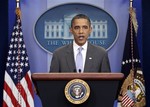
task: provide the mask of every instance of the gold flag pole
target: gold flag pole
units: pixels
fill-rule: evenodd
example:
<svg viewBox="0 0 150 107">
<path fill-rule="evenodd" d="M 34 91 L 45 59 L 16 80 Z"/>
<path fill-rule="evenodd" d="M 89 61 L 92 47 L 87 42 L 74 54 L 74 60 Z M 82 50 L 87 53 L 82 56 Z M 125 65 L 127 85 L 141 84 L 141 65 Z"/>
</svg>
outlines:
<svg viewBox="0 0 150 107">
<path fill-rule="evenodd" d="M 132 69 L 134 72 L 134 60 L 133 62 L 134 58 L 134 54 L 133 49 L 134 51 L 133 46 L 133 23 L 132 19 L 133 19 L 132 15 L 133 9 L 132 4 L 133 0 L 130 0 L 130 5 L 129 9 L 130 7 L 129 11 L 130 15 L 129 13 L 130 23 L 130 29 L 131 33 L 130 31 L 131 43 L 131 49 L 132 63 Z"/>
<path fill-rule="evenodd" d="M 135 99 L 135 89 L 136 91 L 135 86 L 135 81 L 134 83 L 135 75 L 135 69 L 134 62 L 135 64 L 134 59 L 134 38 L 133 40 L 134 36 L 133 38 L 134 35 L 133 34 L 135 30 L 136 34 L 137 34 L 136 30 L 134 26 L 134 22 L 136 19 L 135 11 L 133 7 L 133 0 L 130 0 L 130 5 L 129 9 L 130 7 L 129 11 L 130 15 L 129 13 L 130 17 L 129 15 L 130 21 L 130 30 L 131 44 L 131 51 L 132 63 L 131 61 L 132 65 L 132 68 L 130 72 L 131 72 L 132 83 L 133 87 L 132 86 L 133 92 L 133 96 Z M 136 107 L 136 101 L 134 98 L 134 107 Z"/>
<path fill-rule="evenodd" d="M 20 67 L 19 65 L 18 67 L 18 83 L 17 87 L 18 91 L 18 106 L 21 105 L 22 107 L 22 102 L 21 95 L 22 91 L 20 83 L 21 77 Z M 15 12 L 17 17 L 17 24 L 19 20 L 20 22 L 21 15 L 20 4 L 20 0 L 16 0 L 16 8 Z M 18 52 L 20 53 L 20 49 L 18 47 Z M 18 63 L 20 66 L 20 61 L 19 59 Z M 19 33 L 18 35 L 18 39 L 19 41 L 20 36 L 19 38 Z M 18 53 L 18 58 L 20 58 L 20 54 L 19 55 Z M 18 45 L 20 45 L 20 42 L 18 41 Z M 21 25 L 17 26 L 20 27 L 20 26 Z M 17 32 L 20 33 L 20 31 Z"/>
</svg>

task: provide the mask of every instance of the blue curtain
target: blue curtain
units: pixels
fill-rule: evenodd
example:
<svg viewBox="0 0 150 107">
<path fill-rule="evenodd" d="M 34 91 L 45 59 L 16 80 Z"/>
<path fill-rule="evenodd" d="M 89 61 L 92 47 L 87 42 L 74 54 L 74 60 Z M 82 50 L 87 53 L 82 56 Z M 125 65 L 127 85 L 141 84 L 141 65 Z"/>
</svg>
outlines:
<svg viewBox="0 0 150 107">
<path fill-rule="evenodd" d="M 8 39 L 8 1 L 6 0 L 1 0 L 0 3 L 0 26 L 1 24 L 0 29 L 0 106 L 2 107 L 3 92 L 3 88 L 2 85 L 3 87 L 4 76 L 5 64 L 7 55 Z"/>
<path fill-rule="evenodd" d="M 150 56 L 149 51 L 150 53 L 150 46 L 149 48 L 150 44 L 150 21 L 149 23 L 150 16 L 149 12 L 150 8 L 149 5 L 150 1 L 142 0 L 142 10 L 143 8 L 142 13 L 143 19 L 142 23 L 143 31 L 142 29 L 143 33 L 143 39 L 142 37 L 143 41 L 143 69 L 144 73 L 143 71 L 145 78 L 146 94 L 146 100 L 147 106 L 145 107 L 150 107 L 150 99 L 149 101 L 150 97 L 150 78 L 149 80 L 150 74 Z"/>
</svg>

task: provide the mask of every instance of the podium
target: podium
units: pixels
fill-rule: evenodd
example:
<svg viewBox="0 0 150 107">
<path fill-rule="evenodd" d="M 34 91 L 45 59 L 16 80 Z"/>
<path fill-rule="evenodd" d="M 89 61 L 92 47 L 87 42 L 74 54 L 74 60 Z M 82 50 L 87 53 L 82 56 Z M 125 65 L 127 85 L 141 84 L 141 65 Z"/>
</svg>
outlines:
<svg viewBox="0 0 150 107">
<path fill-rule="evenodd" d="M 113 107 L 114 101 L 116 97 L 117 93 L 118 86 L 120 81 L 123 79 L 124 75 L 121 73 L 33 73 L 32 76 L 33 81 L 36 88 L 37 93 L 39 96 L 42 102 L 43 107 Z M 64 90 L 67 83 L 74 79 L 81 79 L 83 80 L 89 85 L 90 89 L 90 95 L 88 99 L 84 103 L 80 104 L 73 104 L 69 102 L 65 96 Z"/>
</svg>

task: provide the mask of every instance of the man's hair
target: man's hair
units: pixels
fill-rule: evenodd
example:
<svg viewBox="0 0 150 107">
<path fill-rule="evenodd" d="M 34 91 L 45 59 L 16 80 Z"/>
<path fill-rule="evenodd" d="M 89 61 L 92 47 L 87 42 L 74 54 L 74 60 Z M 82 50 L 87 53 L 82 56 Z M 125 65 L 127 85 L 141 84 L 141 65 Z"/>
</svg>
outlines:
<svg viewBox="0 0 150 107">
<path fill-rule="evenodd" d="M 72 18 L 71 23 L 71 27 L 72 27 L 75 19 L 87 19 L 88 23 L 89 21 L 89 26 L 91 26 L 91 22 L 88 16 L 87 16 L 83 14 L 78 14 Z"/>
</svg>

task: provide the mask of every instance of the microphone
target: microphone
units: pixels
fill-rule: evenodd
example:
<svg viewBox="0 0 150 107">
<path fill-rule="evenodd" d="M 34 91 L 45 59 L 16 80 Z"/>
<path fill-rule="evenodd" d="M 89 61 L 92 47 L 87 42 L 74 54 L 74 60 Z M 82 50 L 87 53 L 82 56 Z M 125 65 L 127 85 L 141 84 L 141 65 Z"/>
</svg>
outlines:
<svg viewBox="0 0 150 107">
<path fill-rule="evenodd" d="M 79 69 L 79 73 L 81 73 L 81 69 Z"/>
</svg>

